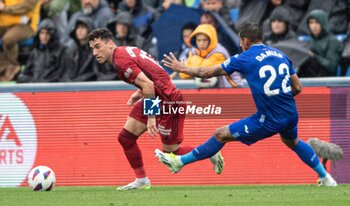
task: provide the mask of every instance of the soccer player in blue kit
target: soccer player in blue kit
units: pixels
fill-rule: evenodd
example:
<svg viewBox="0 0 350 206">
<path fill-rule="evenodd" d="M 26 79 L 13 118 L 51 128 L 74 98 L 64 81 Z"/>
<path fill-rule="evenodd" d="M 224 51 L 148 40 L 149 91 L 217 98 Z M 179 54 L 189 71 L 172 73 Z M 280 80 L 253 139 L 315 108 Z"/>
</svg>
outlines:
<svg viewBox="0 0 350 206">
<path fill-rule="evenodd" d="M 184 165 L 204 159 L 209 158 L 222 149 L 226 142 L 239 141 L 247 145 L 250 145 L 276 134 L 280 134 L 282 142 L 296 153 L 302 161 L 313 169 L 320 176 L 320 185 L 331 186 L 337 186 L 336 181 L 326 171 L 312 148 L 297 136 L 298 114 L 294 98 L 294 96 L 301 92 L 302 87 L 293 67 L 291 62 L 285 54 L 274 48 L 262 44 L 262 30 L 257 24 L 244 24 L 239 32 L 240 44 L 243 52 L 226 60 L 224 63 L 210 67 L 189 68 L 184 65 L 183 62 L 179 62 L 173 54 L 168 55 L 164 55 L 165 59 L 163 61 L 164 65 L 173 70 L 178 72 L 182 72 L 194 76 L 208 78 L 210 77 L 230 74 L 236 71 L 242 73 L 246 78 L 250 88 L 257 110 L 255 114 L 226 126 L 217 129 L 211 138 L 188 153 L 183 155 L 175 155 L 170 153 L 164 153 L 157 149 L 155 151 L 156 157 L 174 173 L 179 172 Z"/>
</svg>

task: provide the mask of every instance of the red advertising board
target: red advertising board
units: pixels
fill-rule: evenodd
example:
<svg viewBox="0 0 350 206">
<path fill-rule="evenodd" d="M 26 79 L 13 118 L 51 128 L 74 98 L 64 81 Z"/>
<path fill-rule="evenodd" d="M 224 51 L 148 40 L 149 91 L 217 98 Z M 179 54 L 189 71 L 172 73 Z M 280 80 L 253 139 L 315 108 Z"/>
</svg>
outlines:
<svg viewBox="0 0 350 206">
<path fill-rule="evenodd" d="M 124 124 L 130 108 L 126 103 L 132 91 L 91 91 L 87 92 L 44 92 L 4 93 L 0 94 L 0 186 L 7 186 L 26 185 L 26 176 L 34 166 L 43 165 L 49 166 L 55 171 L 57 178 L 57 185 L 122 185 L 133 180 L 134 176 L 132 171 L 117 140 L 118 134 Z M 161 148 L 160 137 L 152 138 L 146 133 L 138 141 L 142 151 L 146 170 L 154 185 L 248 184 L 257 184 L 314 183 L 317 178 L 313 171 L 302 163 L 293 151 L 284 146 L 278 135 L 272 137 L 248 147 L 237 142 L 227 144 L 222 151 L 226 163 L 224 172 L 220 175 L 216 175 L 209 160 L 205 160 L 185 167 L 179 174 L 173 175 L 154 157 L 154 148 Z M 213 89 L 211 90 L 183 90 L 186 99 L 198 103 L 215 104 L 222 107 L 224 116 L 188 116 L 185 122 L 185 139 L 183 144 L 190 145 L 197 145 L 209 138 L 216 128 L 233 122 L 254 112 L 255 108 L 248 89 Z M 299 124 L 299 138 L 306 140 L 311 137 L 316 137 L 323 140 L 329 140 L 330 130 L 330 100 L 328 88 L 305 88 L 302 95 L 296 98 L 300 115 Z"/>
</svg>

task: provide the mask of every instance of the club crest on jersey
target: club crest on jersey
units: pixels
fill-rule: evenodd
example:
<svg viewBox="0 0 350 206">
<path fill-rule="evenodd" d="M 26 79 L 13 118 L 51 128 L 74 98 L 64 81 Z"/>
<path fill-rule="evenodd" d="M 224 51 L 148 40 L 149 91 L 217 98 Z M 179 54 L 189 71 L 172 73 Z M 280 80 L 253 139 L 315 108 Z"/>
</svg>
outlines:
<svg viewBox="0 0 350 206">
<path fill-rule="evenodd" d="M 128 68 L 127 69 L 124 73 L 124 77 L 127 78 L 128 78 L 133 71 L 130 67 Z"/>
</svg>

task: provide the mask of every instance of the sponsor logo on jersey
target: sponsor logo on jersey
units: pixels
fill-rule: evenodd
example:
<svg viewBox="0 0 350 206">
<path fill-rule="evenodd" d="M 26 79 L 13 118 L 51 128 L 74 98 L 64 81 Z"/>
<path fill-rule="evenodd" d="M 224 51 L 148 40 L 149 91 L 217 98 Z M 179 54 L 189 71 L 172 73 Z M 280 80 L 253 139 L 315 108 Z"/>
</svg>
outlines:
<svg viewBox="0 0 350 206">
<path fill-rule="evenodd" d="M 124 73 L 124 77 L 127 78 L 129 78 L 130 75 L 133 71 L 130 67 L 128 68 L 127 69 Z"/>
</svg>

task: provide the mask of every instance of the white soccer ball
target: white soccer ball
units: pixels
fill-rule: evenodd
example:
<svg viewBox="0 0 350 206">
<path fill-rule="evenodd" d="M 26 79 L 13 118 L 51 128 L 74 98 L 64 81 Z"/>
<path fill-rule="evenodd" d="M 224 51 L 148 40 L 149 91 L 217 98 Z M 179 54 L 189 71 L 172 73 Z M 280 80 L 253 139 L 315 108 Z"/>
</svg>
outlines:
<svg viewBox="0 0 350 206">
<path fill-rule="evenodd" d="M 34 191 L 51 191 L 55 185 L 56 181 L 56 177 L 54 172 L 53 171 L 53 170 L 46 166 L 37 166 L 31 170 L 28 176 L 28 184 L 30 188 Z"/>
</svg>

